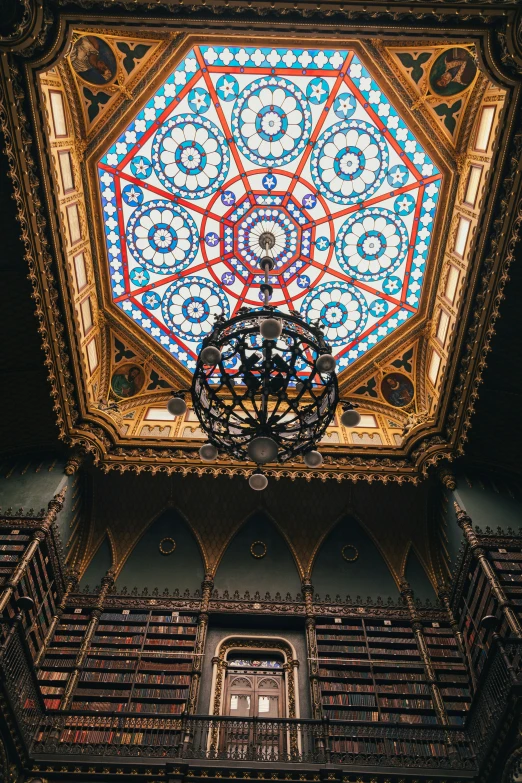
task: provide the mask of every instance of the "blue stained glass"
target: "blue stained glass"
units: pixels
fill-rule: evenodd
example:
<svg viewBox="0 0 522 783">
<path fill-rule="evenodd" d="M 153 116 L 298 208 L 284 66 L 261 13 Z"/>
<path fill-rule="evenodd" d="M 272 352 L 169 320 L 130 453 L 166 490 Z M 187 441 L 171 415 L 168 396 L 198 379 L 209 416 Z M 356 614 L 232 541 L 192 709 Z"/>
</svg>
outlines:
<svg viewBox="0 0 522 783">
<path fill-rule="evenodd" d="M 239 306 L 258 307 L 261 299 L 259 260 L 265 250 L 260 238 L 267 232 L 274 236 L 271 304 L 282 309 L 292 308 L 322 326 L 342 369 L 365 354 L 419 310 L 441 181 L 438 168 L 357 55 L 353 51 L 212 45 L 191 49 L 101 158 L 99 180 L 111 290 L 118 307 L 173 357 L 192 371 L 201 340 L 210 332 L 216 315 L 230 316 Z"/>
<path fill-rule="evenodd" d="M 197 114 L 203 114 L 207 112 L 211 104 L 211 98 L 207 90 L 200 87 L 193 89 L 189 94 L 188 99 L 188 103 L 191 110 Z"/>
<path fill-rule="evenodd" d="M 325 103 L 329 94 L 329 87 L 328 83 L 325 79 L 317 77 L 310 81 L 306 89 L 306 95 L 310 103 L 319 105 Z"/>
</svg>

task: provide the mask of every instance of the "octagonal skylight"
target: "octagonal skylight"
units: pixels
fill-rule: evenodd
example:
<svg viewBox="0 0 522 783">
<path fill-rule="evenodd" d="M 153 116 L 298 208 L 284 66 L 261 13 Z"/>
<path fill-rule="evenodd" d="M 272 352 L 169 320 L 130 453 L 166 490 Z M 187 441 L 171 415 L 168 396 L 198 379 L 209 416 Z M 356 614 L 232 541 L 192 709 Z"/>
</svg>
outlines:
<svg viewBox="0 0 522 783">
<path fill-rule="evenodd" d="M 211 330 L 215 314 L 232 315 L 241 307 L 260 306 L 260 235 L 267 230 L 275 236 L 272 304 L 280 309 L 299 311 L 307 320 L 320 322 L 342 370 L 405 322 L 418 310 L 441 178 L 439 170 L 353 51 L 194 46 L 100 161 L 98 166 L 113 302 L 188 369 L 193 369 L 201 340 Z"/>
</svg>

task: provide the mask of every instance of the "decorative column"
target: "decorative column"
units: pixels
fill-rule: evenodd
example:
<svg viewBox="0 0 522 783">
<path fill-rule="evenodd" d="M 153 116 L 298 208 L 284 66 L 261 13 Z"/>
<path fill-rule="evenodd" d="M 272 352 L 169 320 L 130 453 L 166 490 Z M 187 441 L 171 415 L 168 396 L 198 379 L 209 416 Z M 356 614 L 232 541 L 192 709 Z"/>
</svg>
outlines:
<svg viewBox="0 0 522 783">
<path fill-rule="evenodd" d="M 66 587 L 62 599 L 58 605 L 42 645 L 35 660 L 35 666 L 39 667 L 41 662 L 44 660 L 50 643 L 54 635 L 57 626 L 65 610 L 70 593 L 77 588 L 79 580 L 79 572 L 72 568 L 68 573 L 66 581 Z"/>
<path fill-rule="evenodd" d="M 59 493 L 52 498 L 48 505 L 48 510 L 36 529 L 33 536 L 16 567 L 4 586 L 0 595 L 0 617 L 6 608 L 14 592 L 16 587 L 24 575 L 28 566 L 40 545 L 40 541 L 44 541 L 63 506 L 65 496 L 67 487 L 64 487 Z"/>
<path fill-rule="evenodd" d="M 69 476 L 76 474 L 82 465 L 84 461 L 86 456 L 86 452 L 81 448 L 77 448 L 72 451 L 68 457 L 64 470 L 65 474 Z"/>
<path fill-rule="evenodd" d="M 466 656 L 464 640 L 463 635 L 459 628 L 459 625 L 452 610 L 449 599 L 450 593 L 449 588 L 446 582 L 443 580 L 437 584 L 437 597 L 444 608 L 448 617 L 449 622 L 461 653 Z"/>
<path fill-rule="evenodd" d="M 202 596 L 197 628 L 191 679 L 186 709 L 189 714 L 194 714 L 196 711 L 201 679 L 203 660 L 203 656 L 205 648 L 209 617 L 208 613 L 210 600 L 214 583 L 212 574 L 206 574 L 202 586 Z"/>
<path fill-rule="evenodd" d="M 458 648 L 464 659 L 468 670 L 474 690 L 476 689 L 476 678 L 470 655 L 467 646 L 465 638 L 460 630 L 459 625 L 452 610 L 449 598 L 450 594 L 449 587 L 445 581 L 440 581 L 437 586 L 437 595 L 440 602 L 444 608 L 448 617 L 449 622 L 457 642 Z"/>
<path fill-rule="evenodd" d="M 457 486 L 456 479 L 450 468 L 446 465 L 443 465 L 439 468 L 438 475 L 443 486 L 447 489 L 451 491 L 456 490 Z"/>
<path fill-rule="evenodd" d="M 309 678 L 311 695 L 312 717 L 318 720 L 322 719 L 323 714 L 319 681 L 319 670 L 318 655 L 316 633 L 316 623 L 314 614 L 313 599 L 313 586 L 309 578 L 302 581 L 302 591 L 305 602 L 306 621 L 305 622 Z"/>
<path fill-rule="evenodd" d="M 90 647 L 91 640 L 98 626 L 100 617 L 103 611 L 105 599 L 109 591 L 113 586 L 115 581 L 115 570 L 111 567 L 101 581 L 101 589 L 98 595 L 96 603 L 91 612 L 88 625 L 72 670 L 66 684 L 60 707 L 61 710 L 69 710 L 73 694 Z"/>
<path fill-rule="evenodd" d="M 522 627 L 518 617 L 514 611 L 497 577 L 495 572 L 487 558 L 485 549 L 481 546 L 472 526 L 472 520 L 464 510 L 454 501 L 454 506 L 458 525 L 462 530 L 473 555 L 478 562 L 485 576 L 488 581 L 492 592 L 499 605 L 508 625 L 512 635 L 522 639 Z"/>
<path fill-rule="evenodd" d="M 412 626 L 431 692 L 436 713 L 440 723 L 444 726 L 449 726 L 450 722 L 446 710 L 436 679 L 436 675 L 432 664 L 431 657 L 426 642 L 424 634 L 424 629 L 420 620 L 414 600 L 414 593 L 407 580 L 403 579 L 400 583 L 400 593 L 406 604 L 409 611 Z"/>
</svg>

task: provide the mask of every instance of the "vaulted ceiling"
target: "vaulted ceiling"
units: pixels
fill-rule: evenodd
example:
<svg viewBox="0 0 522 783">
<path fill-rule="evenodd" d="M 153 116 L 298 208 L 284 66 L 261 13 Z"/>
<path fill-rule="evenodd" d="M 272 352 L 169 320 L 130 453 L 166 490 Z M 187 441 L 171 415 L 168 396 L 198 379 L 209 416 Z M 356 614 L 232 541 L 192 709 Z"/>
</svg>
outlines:
<svg viewBox="0 0 522 783">
<path fill-rule="evenodd" d="M 110 309 L 105 310 L 107 298 L 105 294 L 99 299 L 101 269 L 86 276 L 93 285 L 90 305 L 94 328 L 100 335 L 98 359 L 104 361 L 103 377 L 89 377 L 87 341 L 82 333 L 82 318 L 87 310 L 81 310 L 81 297 L 76 296 L 72 283 L 64 278 L 64 259 L 60 250 L 52 259 L 55 275 L 63 289 L 57 293 L 60 309 L 71 314 L 67 318 L 69 332 L 66 336 L 66 349 L 72 358 L 77 397 L 80 401 L 80 420 L 83 434 L 67 425 L 62 433 L 65 440 L 58 440 L 55 405 L 46 376 L 53 368 L 45 367 L 38 331 L 38 320 L 34 318 L 34 301 L 31 297 L 31 286 L 26 277 L 28 271 L 24 245 L 20 242 L 15 202 L 10 198 L 11 184 L 6 175 L 6 159 L 2 158 L 1 196 L 5 207 L 1 212 L 3 249 L 1 260 L 6 285 L 1 288 L 2 305 L 0 315 L 4 346 L 1 370 L 4 406 L 1 427 L 1 452 L 6 455 L 30 449 L 62 449 L 75 440 L 85 446 L 93 443 L 91 434 L 103 429 L 103 436 L 93 435 L 96 442 L 95 455 L 108 462 L 108 454 L 123 462 L 127 459 L 125 442 L 126 434 L 129 445 L 135 448 L 140 438 L 145 437 L 144 447 L 155 454 L 150 458 L 162 462 L 160 455 L 174 441 L 179 450 L 179 468 L 187 461 L 194 467 L 193 452 L 198 444 L 197 424 L 189 419 L 172 433 L 169 422 L 154 419 L 150 411 L 164 407 L 169 389 L 185 377 L 187 368 L 171 365 L 159 350 L 159 362 L 147 355 L 151 345 L 150 340 L 143 342 L 135 326 L 115 317 Z M 108 118 L 116 116 L 118 133 L 129 133 L 128 122 L 133 118 L 128 106 L 138 98 L 138 106 L 145 106 L 145 99 L 152 102 L 165 78 L 160 75 L 170 73 L 176 82 L 176 64 L 180 62 L 177 47 L 186 54 L 191 47 L 183 43 L 179 28 L 171 34 L 158 34 L 158 28 L 117 34 L 108 27 L 98 34 L 98 40 L 106 47 L 105 60 L 110 59 L 110 52 L 115 52 L 122 75 L 117 89 L 106 89 L 107 101 L 102 96 L 105 81 L 88 80 L 78 63 L 83 32 L 70 24 L 68 36 L 68 50 L 63 46 L 58 58 L 53 54 L 45 68 L 59 60 L 61 64 L 55 72 L 44 76 L 49 82 L 43 91 L 47 97 L 64 80 L 68 101 L 68 109 L 76 124 L 76 140 L 71 147 L 71 154 L 80 156 L 71 163 L 77 174 L 83 165 L 82 160 L 94 160 L 100 157 L 103 142 L 119 144 Z M 403 460 L 407 451 L 403 451 L 402 427 L 407 424 L 411 428 L 422 424 L 422 416 L 435 415 L 444 383 L 438 386 L 428 380 L 440 315 L 438 311 L 425 309 L 425 317 L 429 332 L 424 334 L 421 321 L 417 331 L 405 332 L 412 339 L 407 344 L 402 340 L 385 342 L 385 350 L 376 354 L 373 360 L 355 364 L 355 373 L 346 375 L 345 387 L 353 395 L 358 393 L 366 414 L 377 422 L 373 430 L 369 423 L 364 433 L 347 434 L 339 428 L 330 433 L 333 455 L 347 457 L 342 470 L 350 471 L 354 456 L 365 461 L 370 450 L 373 459 L 379 458 L 375 443 L 387 446 L 387 459 L 395 447 Z M 471 93 L 467 94 L 466 103 L 457 107 L 457 99 L 434 101 L 434 92 L 429 92 L 430 69 L 447 49 L 447 44 L 434 38 L 433 34 L 412 44 L 395 37 L 384 45 L 381 38 L 368 45 L 375 56 L 372 68 L 378 62 L 389 80 L 397 82 L 399 95 L 394 96 L 395 101 L 402 101 L 419 132 L 430 147 L 429 134 L 438 139 L 436 146 L 449 177 L 465 172 L 466 177 L 473 162 L 473 152 L 467 149 L 472 120 L 468 119 L 467 138 L 465 129 L 467 112 L 471 118 L 477 111 L 487 86 L 485 76 L 480 87 L 474 80 L 473 100 L 469 102 Z M 491 349 L 483 375 L 475 408 L 465 452 L 472 460 L 513 471 L 520 471 L 517 448 L 522 428 L 520 409 L 521 369 L 515 357 L 520 354 L 517 303 L 522 284 L 519 259 L 520 251 L 515 249 L 515 258 L 500 307 L 500 318 L 491 342 Z M 117 372 L 133 364 L 140 368 L 150 393 L 145 400 L 122 400 L 114 390 L 112 380 Z M 456 367 L 455 357 L 451 357 L 452 350 L 465 351 L 465 333 L 473 318 L 473 306 L 470 301 L 459 309 L 449 310 L 452 325 L 449 332 L 460 333 L 454 347 L 442 352 L 443 361 Z M 404 388 L 413 387 L 416 400 L 415 404 L 395 405 L 382 396 L 381 385 L 384 377 L 402 375 Z M 313 76 L 299 77 L 303 83 L 296 88 L 308 99 L 309 111 L 320 112 L 322 96 L 312 92 L 317 77 Z M 479 246 L 487 245 L 487 233 L 473 246 L 477 256 L 470 258 L 470 268 L 476 271 L 469 279 L 468 294 L 473 295 L 478 289 Z M 192 111 L 195 118 L 208 118 L 194 102 L 199 97 L 202 102 L 206 97 L 187 92 L 186 101 L 194 103 L 182 109 L 186 113 Z M 439 257 L 437 273 L 441 280 L 445 279 L 441 272 L 449 261 L 454 248 L 448 243 L 449 260 L 444 260 L 444 247 Z M 459 215 L 448 218 L 452 242 L 457 240 Z M 269 197 L 273 189 L 262 182 L 266 169 L 254 187 Z M 459 214 L 478 220 L 482 230 L 484 223 L 480 214 L 475 215 L 464 206 Z M 50 223 L 66 236 L 71 224 L 60 226 L 55 214 Z M 363 277 L 368 268 L 353 275 L 351 285 L 365 284 Z M 133 178 L 134 187 L 140 188 L 143 180 L 131 173 L 132 163 L 129 157 L 129 177 Z M 70 196 L 60 202 L 58 212 L 67 216 L 67 206 L 71 200 Z M 459 193 L 451 191 L 450 203 L 459 198 L 465 202 L 465 194 L 461 185 Z M 104 399 L 117 405 L 116 413 L 102 409 Z M 308 191 L 299 193 L 297 208 L 302 209 Z M 219 225 L 215 230 L 203 232 L 203 238 L 215 233 L 221 243 Z M 385 207 L 392 214 L 396 197 L 395 193 Z M 342 233 L 346 219 L 343 215 L 335 234 Z M 375 283 L 383 294 L 387 277 Z M 204 240 L 205 252 L 212 253 L 212 243 Z M 444 417 L 441 412 L 438 432 L 443 433 Z M 334 115 L 332 128 L 345 120 Z M 368 94 L 367 103 L 384 100 Z M 41 172 L 44 181 L 51 173 L 44 168 Z M 68 299 L 72 292 L 75 299 L 73 310 Z M 333 87 L 323 75 L 327 92 Z M 432 294 L 432 306 L 436 301 L 436 284 Z M 214 82 L 225 74 L 215 72 Z M 314 252 L 320 252 L 313 235 Z M 234 193 L 234 200 L 241 201 L 242 195 Z M 47 134 L 44 123 L 41 130 L 42 138 Z M 69 145 L 63 141 L 58 147 L 62 150 Z M 414 451 L 416 440 L 411 442 L 410 453 Z M 377 398 L 372 397 L 372 389 L 377 389 Z M 65 255 L 71 237 L 66 238 Z M 438 430 L 431 425 L 430 436 Z M 316 176 L 325 171 L 324 167 L 316 171 Z M 449 449 L 445 456 L 456 456 Z M 361 75 L 354 73 L 354 78 L 360 81 Z M 137 208 L 143 212 L 144 206 L 138 203 Z M 57 399 L 64 410 L 64 400 Z M 459 265 L 454 253 L 451 259 Z M 364 306 L 373 306 L 373 299 Z M 431 284 L 437 283 L 436 273 Z M 439 234 L 443 225 L 439 219 Z M 76 51 L 71 53 L 71 42 Z M 191 90 L 202 89 L 193 85 Z M 443 406 L 447 408 L 449 396 Z M 367 111 L 361 106 L 357 111 Z"/>
</svg>

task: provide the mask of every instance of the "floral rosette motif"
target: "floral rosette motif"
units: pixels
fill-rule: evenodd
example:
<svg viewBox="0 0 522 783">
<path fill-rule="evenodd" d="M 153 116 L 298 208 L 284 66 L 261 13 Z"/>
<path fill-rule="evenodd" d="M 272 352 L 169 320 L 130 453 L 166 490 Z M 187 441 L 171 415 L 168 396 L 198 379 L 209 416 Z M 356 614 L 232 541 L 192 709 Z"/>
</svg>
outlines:
<svg viewBox="0 0 522 783">
<path fill-rule="evenodd" d="M 368 310 L 366 300 L 360 291 L 354 287 L 341 281 L 320 284 L 305 297 L 301 309 L 302 314 L 311 324 L 318 321 L 327 341 L 333 346 L 339 346 L 358 336 L 364 328 L 368 317 Z"/>
<path fill-rule="evenodd" d="M 186 210 L 165 200 L 158 200 L 148 202 L 133 212 L 127 227 L 127 240 L 130 251 L 141 266 L 158 274 L 165 274 L 183 271 L 194 259 L 197 252 L 197 229 L 194 221 Z"/>
<path fill-rule="evenodd" d="M 183 114 L 169 120 L 156 134 L 153 145 L 153 160 L 158 178 L 167 189 L 183 197 L 194 199 L 202 198 L 215 192 L 224 181 L 228 173 L 230 160 L 229 148 L 224 136 L 216 125 L 206 118 L 197 115 Z"/>
<path fill-rule="evenodd" d="M 162 313 L 166 324 L 173 333 L 188 340 L 202 340 L 213 328 L 216 316 L 229 317 L 229 306 L 228 301 L 219 288 L 212 282 L 198 276 L 188 276 L 174 282 L 166 291 L 162 303 Z"/>
<path fill-rule="evenodd" d="M 408 245 L 408 231 L 400 217 L 388 210 L 381 208 L 368 208 L 349 218 L 340 229 L 336 242 L 336 256 L 343 270 L 356 279 L 365 280 L 379 280 L 393 273 L 405 259 Z"/>
<path fill-rule="evenodd" d="M 340 204 L 349 204 L 370 197 L 380 186 L 386 173 L 388 162 L 387 143 L 376 135 L 375 130 L 370 124 L 359 120 L 347 120 L 334 125 L 320 136 L 311 158 L 312 177 L 317 188 L 322 192 L 326 192 L 331 199 Z"/>
<path fill-rule="evenodd" d="M 266 77 L 253 81 L 240 95 L 232 115 L 232 129 L 234 137 L 242 154 L 253 163 L 263 166 L 284 165 L 296 158 L 305 149 L 311 129 L 311 113 L 304 95 L 296 85 L 285 79 L 277 77 Z"/>
</svg>

